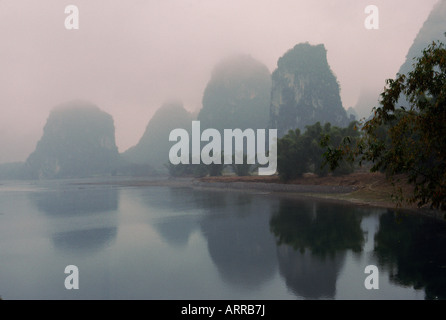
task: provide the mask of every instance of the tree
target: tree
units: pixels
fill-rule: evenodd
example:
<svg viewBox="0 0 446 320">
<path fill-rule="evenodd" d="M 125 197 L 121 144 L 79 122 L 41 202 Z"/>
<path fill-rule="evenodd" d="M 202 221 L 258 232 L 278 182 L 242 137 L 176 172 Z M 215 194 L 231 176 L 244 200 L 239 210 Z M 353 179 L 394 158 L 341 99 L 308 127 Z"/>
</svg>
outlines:
<svg viewBox="0 0 446 320">
<path fill-rule="evenodd" d="M 327 123 L 323 126 L 318 122 L 310 126 L 306 126 L 306 131 L 302 135 L 298 129 L 294 131 L 290 130 L 286 136 L 278 140 L 278 171 L 281 179 L 287 181 L 302 176 L 303 173 L 312 172 L 320 176 L 325 176 L 330 172 L 330 168 L 325 165 L 324 154 L 328 148 L 333 149 L 341 144 L 344 138 L 348 136 L 349 145 L 353 145 L 359 136 L 359 132 L 356 129 L 357 122 L 353 121 L 347 128 L 340 128 Z M 338 165 L 331 170 L 334 175 L 342 175 L 354 172 L 354 162 L 350 162 L 346 160 L 339 160 Z"/>
<path fill-rule="evenodd" d="M 328 166 L 325 160 L 325 156 L 328 151 L 326 150 L 334 150 L 342 146 L 346 150 L 352 150 L 357 143 L 360 137 L 360 133 L 358 129 L 358 121 L 353 121 L 345 128 L 331 127 L 330 123 L 325 124 L 323 132 L 319 136 L 318 143 L 319 141 L 319 146 L 317 161 L 319 171 L 323 172 L 332 171 L 333 175 L 337 176 L 349 174 L 354 172 L 355 166 L 357 161 L 353 158 L 339 159 L 336 166 Z M 321 174 L 316 171 L 315 173 Z"/>
<path fill-rule="evenodd" d="M 234 172 L 237 176 L 247 176 L 251 175 L 254 170 L 258 167 L 257 165 L 248 163 L 248 160 L 253 160 L 248 158 L 247 154 L 243 154 L 243 163 L 239 164 L 235 164 L 235 156 L 234 154 L 232 164 L 231 166 Z"/>
<path fill-rule="evenodd" d="M 180 163 L 176 165 L 168 162 L 163 165 L 168 169 L 170 177 L 183 177 L 190 176 L 200 178 L 208 175 L 211 176 L 221 176 L 224 168 L 225 168 L 224 159 L 224 154 L 220 154 L 221 160 L 219 164 L 217 163 L 212 163 L 207 165 L 203 163 L 197 164 L 192 164 L 192 158 L 189 154 L 189 163 L 187 164 Z"/>
<path fill-rule="evenodd" d="M 303 142 L 304 138 L 301 134 L 299 129 L 294 130 L 296 131 L 289 130 L 288 134 L 278 140 L 277 168 L 280 178 L 285 181 L 291 180 L 301 176 L 308 170 L 308 159 L 305 147 Z"/>
<path fill-rule="evenodd" d="M 175 165 L 169 162 L 165 164 L 165 166 L 168 170 L 170 176 L 173 177 L 177 177 L 188 176 L 193 174 L 192 166 L 188 164 L 182 164 L 182 163 Z"/>
<path fill-rule="evenodd" d="M 391 180 L 400 174 L 407 177 L 407 182 L 414 186 L 413 194 L 403 199 L 421 206 L 428 204 L 433 208 L 445 210 L 446 206 L 446 47 L 438 41 L 433 43 L 424 50 L 422 56 L 416 60 L 413 70 L 406 75 L 398 74 L 395 79 L 388 79 L 380 100 L 380 106 L 374 109 L 374 116 L 364 123 L 362 130 L 364 134 L 353 150 L 345 148 L 345 143 L 337 148 L 330 148 L 326 154 L 326 158 L 332 168 L 336 167 L 341 159 L 351 159 L 358 158 L 362 161 L 369 161 L 373 163 L 372 171 L 383 171 Z M 401 97 L 405 97 L 409 105 L 403 106 L 398 106 Z"/>
</svg>

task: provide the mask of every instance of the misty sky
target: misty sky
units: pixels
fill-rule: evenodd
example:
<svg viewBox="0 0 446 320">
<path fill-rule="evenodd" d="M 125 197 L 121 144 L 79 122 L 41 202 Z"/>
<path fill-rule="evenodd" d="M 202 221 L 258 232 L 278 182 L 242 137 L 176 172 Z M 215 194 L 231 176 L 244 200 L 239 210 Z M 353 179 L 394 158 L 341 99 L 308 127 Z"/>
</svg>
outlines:
<svg viewBox="0 0 446 320">
<path fill-rule="evenodd" d="M 304 0 L 69 0 L 0 0 L 0 162 L 24 161 L 34 149 L 42 134 L 45 123 L 51 109 L 58 104 L 75 99 L 89 100 L 113 116 L 116 129 L 116 142 L 121 153 L 138 142 L 150 118 L 163 102 L 171 98 L 182 99 L 187 110 L 194 111 L 200 109 L 203 92 L 214 65 L 227 56 L 240 53 L 252 55 L 273 71 L 280 56 L 300 42 L 323 43 L 327 49 L 328 61 L 341 86 L 341 98 L 345 108 L 355 105 L 362 90 L 381 92 L 387 78 L 393 78 L 403 62 L 411 44 L 437 0 Z M 80 10 L 80 30 L 65 30 L 65 6 L 75 4 Z M 379 30 L 368 30 L 364 27 L 365 7 L 374 3 L 379 9 Z M 369 115 L 365 110 L 358 110 L 361 116 Z"/>
</svg>

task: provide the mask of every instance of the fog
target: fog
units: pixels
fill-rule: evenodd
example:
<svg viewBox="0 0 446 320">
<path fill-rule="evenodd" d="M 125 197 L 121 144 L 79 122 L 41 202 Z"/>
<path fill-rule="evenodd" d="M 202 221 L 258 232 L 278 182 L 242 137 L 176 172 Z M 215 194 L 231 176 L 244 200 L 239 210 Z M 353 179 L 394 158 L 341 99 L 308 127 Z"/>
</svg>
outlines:
<svg viewBox="0 0 446 320">
<path fill-rule="evenodd" d="M 230 54 L 249 54 L 266 65 L 271 72 L 275 69 L 278 58 L 295 45 L 307 41 L 313 44 L 323 43 L 327 50 L 328 61 L 341 86 L 341 96 L 344 109 L 355 105 L 362 91 L 381 93 L 387 78 L 393 78 L 403 62 L 411 44 L 437 0 L 374 0 L 373 4 L 379 8 L 379 30 L 368 30 L 364 27 L 365 7 L 373 3 L 368 0 L 343 0 L 323 1 L 275 0 L 83 0 L 0 0 L 0 162 L 24 161 L 33 150 L 40 137 L 50 110 L 58 104 L 74 99 L 88 100 L 113 116 L 116 129 L 116 142 L 121 153 L 138 142 L 151 116 L 168 99 L 180 99 L 190 112 L 200 109 L 204 89 L 214 66 Z M 67 30 L 64 25 L 66 5 L 75 4 L 79 9 L 79 30 Z M 356 110 L 362 116 L 367 116 L 370 110 Z"/>
</svg>

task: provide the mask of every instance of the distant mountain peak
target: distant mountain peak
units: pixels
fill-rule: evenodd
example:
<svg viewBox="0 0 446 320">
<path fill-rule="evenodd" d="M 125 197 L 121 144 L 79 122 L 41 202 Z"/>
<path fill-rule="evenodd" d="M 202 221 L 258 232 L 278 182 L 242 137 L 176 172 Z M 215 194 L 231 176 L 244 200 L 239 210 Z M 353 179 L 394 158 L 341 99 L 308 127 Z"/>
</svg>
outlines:
<svg viewBox="0 0 446 320">
<path fill-rule="evenodd" d="M 169 135 L 172 130 L 178 128 L 189 129 L 191 125 L 194 116 L 184 108 L 183 103 L 179 100 L 167 100 L 155 113 L 147 124 L 145 132 L 138 143 L 123 153 L 123 158 L 129 162 L 135 164 L 147 164 L 159 169 L 169 161 L 169 151 L 172 144 L 169 140 Z"/>
<path fill-rule="evenodd" d="M 446 40 L 445 34 L 446 30 L 446 0 L 441 0 L 435 4 L 435 5 L 431 12 L 416 36 L 406 56 L 406 60 L 400 68 L 398 73 L 405 74 L 411 70 L 416 58 L 421 56 L 424 49 L 429 46 L 432 42 L 437 41 L 445 42 Z"/>
<path fill-rule="evenodd" d="M 347 114 L 342 105 L 340 94 L 340 88 L 336 78 L 329 66 L 327 59 L 327 52 L 323 44 L 313 45 L 306 43 L 300 43 L 289 50 L 278 60 L 277 68 L 272 75 L 272 87 L 270 113 L 270 128 L 278 128 L 278 133 L 281 137 L 289 131 L 298 128 L 303 131 L 307 125 L 311 125 L 317 122 L 325 123 L 329 122 L 334 125 L 341 126 L 346 126 L 348 122 Z"/>
<path fill-rule="evenodd" d="M 249 55 L 234 55 L 221 60 L 214 68 L 211 77 L 205 89 L 203 96 L 203 105 L 197 117 L 203 128 L 214 128 L 218 130 L 229 129 L 266 128 L 268 123 L 270 94 L 271 88 L 271 74 L 267 67 L 263 64 Z"/>
<path fill-rule="evenodd" d="M 115 141 L 115 132 L 113 118 L 108 114 L 92 103 L 80 100 L 76 100 L 59 105 L 51 111 L 44 128 L 43 136 L 37 144 L 35 151 L 28 157 L 26 164 L 32 173 L 33 177 L 40 178 L 83 177 L 101 174 L 110 174 L 117 164 L 119 155 Z"/>
</svg>

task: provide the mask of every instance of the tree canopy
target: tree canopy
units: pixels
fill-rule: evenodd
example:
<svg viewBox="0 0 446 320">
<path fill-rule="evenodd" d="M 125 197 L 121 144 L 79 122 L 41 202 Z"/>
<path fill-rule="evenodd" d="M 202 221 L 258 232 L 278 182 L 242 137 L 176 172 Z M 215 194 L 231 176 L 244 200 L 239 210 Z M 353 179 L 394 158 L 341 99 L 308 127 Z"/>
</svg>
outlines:
<svg viewBox="0 0 446 320">
<path fill-rule="evenodd" d="M 352 121 L 348 127 L 342 128 L 326 123 L 323 126 L 318 122 L 310 126 L 306 126 L 306 131 L 302 134 L 299 129 L 289 131 L 285 136 L 278 140 L 278 172 L 281 179 L 285 181 L 291 180 L 299 177 L 308 172 L 314 173 L 320 176 L 324 176 L 328 174 L 330 170 L 324 163 L 324 159 L 323 155 L 327 148 L 337 148 L 343 141 L 344 137 L 350 137 L 350 144 L 354 143 L 355 139 L 360 136 L 356 128 L 357 121 Z M 354 171 L 354 163 L 343 160 L 339 160 L 336 167 L 332 167 L 333 175 L 339 175 L 351 173 Z"/>
<path fill-rule="evenodd" d="M 363 135 L 354 149 L 348 149 L 344 143 L 336 148 L 330 148 L 326 154 L 326 158 L 332 168 L 337 167 L 341 159 L 347 158 L 351 160 L 359 158 L 361 162 L 368 161 L 373 164 L 371 171 L 381 171 L 386 173 L 389 178 L 395 178 L 397 175 L 407 177 L 407 182 L 414 186 L 413 194 L 403 199 L 420 206 L 427 205 L 437 209 L 446 209 L 446 49 L 443 43 L 436 41 L 423 50 L 422 56 L 417 59 L 412 70 L 406 75 L 398 73 L 395 79 L 388 79 L 380 100 L 379 106 L 374 108 L 373 117 L 364 123 L 362 129 Z M 407 101 L 407 105 L 399 105 L 401 100 Z"/>
</svg>

